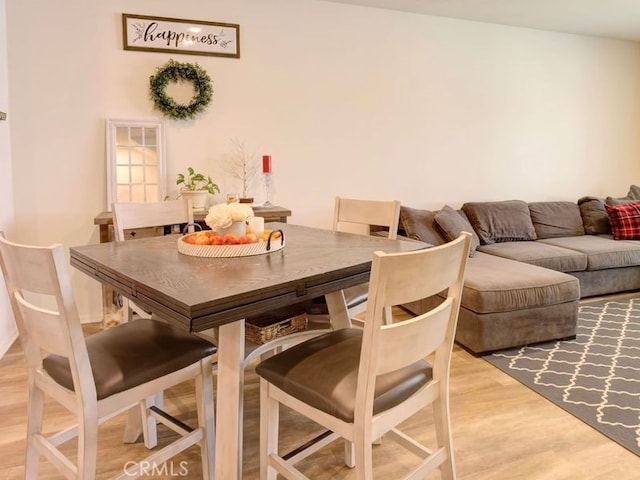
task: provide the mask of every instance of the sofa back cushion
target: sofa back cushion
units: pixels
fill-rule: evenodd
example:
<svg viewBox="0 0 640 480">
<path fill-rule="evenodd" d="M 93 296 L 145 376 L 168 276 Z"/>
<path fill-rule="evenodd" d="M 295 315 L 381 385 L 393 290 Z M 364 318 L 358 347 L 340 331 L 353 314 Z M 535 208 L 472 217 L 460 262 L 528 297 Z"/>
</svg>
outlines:
<svg viewBox="0 0 640 480">
<path fill-rule="evenodd" d="M 616 198 L 611 196 L 607 197 L 605 203 L 608 205 L 612 206 L 626 204 L 634 202 L 640 201 L 640 187 L 635 185 L 631 185 L 626 197 L 622 197 Z"/>
<path fill-rule="evenodd" d="M 551 201 L 547 202 L 533 202 L 528 204 L 531 218 L 538 239 L 561 237 L 578 236 L 585 234 L 584 228 L 579 206 L 575 203 L 567 201 Z"/>
<path fill-rule="evenodd" d="M 435 213 L 434 220 L 438 227 L 447 241 L 453 241 L 464 231 L 471 233 L 472 237 L 470 247 L 469 256 L 473 256 L 480 243 L 479 239 L 472 226 L 469 222 L 464 212 L 455 210 L 446 204 L 440 211 Z"/>
<path fill-rule="evenodd" d="M 605 234 L 611 234 L 611 228 L 609 220 L 609 216 L 605 208 L 605 202 L 603 199 L 591 196 L 587 196 L 580 198 L 577 202 L 579 206 L 584 228 L 586 234 L 590 235 Z"/>
<path fill-rule="evenodd" d="M 523 201 L 515 200 L 507 201 L 485 202 L 468 202 L 461 207 L 480 239 L 482 244 L 490 244 L 498 242 L 536 240 L 536 232 L 531 219 L 528 205 Z"/>
<path fill-rule="evenodd" d="M 440 232 L 434 218 L 437 212 L 406 207 L 402 206 L 400 212 L 400 229 L 403 230 L 407 237 L 434 245 L 440 245 L 447 242 Z"/>
</svg>

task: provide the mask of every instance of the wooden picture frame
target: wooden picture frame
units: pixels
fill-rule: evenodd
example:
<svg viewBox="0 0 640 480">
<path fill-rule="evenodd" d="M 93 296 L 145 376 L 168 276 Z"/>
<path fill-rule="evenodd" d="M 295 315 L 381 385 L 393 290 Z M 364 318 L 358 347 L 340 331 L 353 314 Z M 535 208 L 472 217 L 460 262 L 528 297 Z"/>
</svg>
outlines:
<svg viewBox="0 0 640 480">
<path fill-rule="evenodd" d="M 150 16 L 122 13 L 123 39 L 124 50 L 162 52 L 172 52 L 195 55 L 215 56 L 240 58 L 240 40 L 239 36 L 240 26 L 236 24 Z"/>
</svg>

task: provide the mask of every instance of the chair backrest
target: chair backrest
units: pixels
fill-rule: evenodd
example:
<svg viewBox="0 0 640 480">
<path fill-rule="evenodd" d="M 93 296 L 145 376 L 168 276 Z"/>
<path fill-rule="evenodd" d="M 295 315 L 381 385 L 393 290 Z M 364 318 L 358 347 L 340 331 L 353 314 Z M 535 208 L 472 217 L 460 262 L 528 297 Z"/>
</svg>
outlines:
<svg viewBox="0 0 640 480">
<path fill-rule="evenodd" d="M 337 231 L 349 231 L 349 226 L 358 225 L 367 227 L 366 235 L 372 233 L 372 227 L 383 227 L 388 228 L 388 238 L 393 239 L 397 238 L 397 233 L 401 203 L 398 201 L 368 200 L 351 199 L 336 197 L 334 213 L 334 219 L 333 228 Z"/>
<path fill-rule="evenodd" d="M 372 412 L 376 376 L 407 367 L 435 352 L 433 363 L 433 380 L 447 381 L 451 354 L 460 304 L 465 270 L 470 244 L 471 235 L 465 232 L 453 241 L 443 245 L 418 251 L 390 254 L 376 252 L 373 258 L 360 364 L 356 405 L 361 406 L 367 411 Z M 429 311 L 415 317 L 385 325 L 384 318 L 391 318 L 391 307 L 400 305 L 435 295 L 447 290 L 447 297 L 441 304 Z"/>
<path fill-rule="evenodd" d="M 112 203 L 112 209 L 114 216 L 114 224 L 115 240 L 120 241 L 127 239 L 126 230 L 139 229 L 153 227 L 186 224 L 193 223 L 193 212 L 190 199 L 179 198 L 181 199 L 159 202 L 147 202 L 143 203 L 129 202 Z M 133 238 L 130 234 L 129 238 Z"/>
<path fill-rule="evenodd" d="M 17 244 L 9 241 L 0 233 L 0 261 L 9 297 L 18 328 L 25 355 L 30 376 L 41 374 L 43 354 L 53 353 L 68 358 L 73 379 L 75 393 L 87 399 L 95 399 L 96 395 L 83 334 L 68 272 L 67 264 L 62 245 L 58 244 L 47 247 L 40 247 Z"/>
</svg>

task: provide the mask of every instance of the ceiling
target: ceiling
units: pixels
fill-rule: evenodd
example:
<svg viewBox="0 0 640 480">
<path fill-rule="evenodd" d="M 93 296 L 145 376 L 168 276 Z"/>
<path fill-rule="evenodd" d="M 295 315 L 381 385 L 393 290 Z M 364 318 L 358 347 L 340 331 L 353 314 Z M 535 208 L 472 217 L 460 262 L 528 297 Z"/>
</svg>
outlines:
<svg viewBox="0 0 640 480">
<path fill-rule="evenodd" d="M 640 42 L 640 0 L 324 0 L 332 2 L 374 7 L 437 16 L 456 18 L 483 22 L 586 35 L 598 36 Z"/>
</svg>

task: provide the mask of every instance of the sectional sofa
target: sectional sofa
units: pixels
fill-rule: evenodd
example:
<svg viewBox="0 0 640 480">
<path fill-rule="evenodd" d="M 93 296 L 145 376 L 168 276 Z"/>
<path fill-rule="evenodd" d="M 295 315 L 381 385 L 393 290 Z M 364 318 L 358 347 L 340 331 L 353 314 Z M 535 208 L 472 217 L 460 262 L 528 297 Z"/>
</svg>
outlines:
<svg viewBox="0 0 640 480">
<path fill-rule="evenodd" d="M 467 202 L 459 211 L 447 206 L 437 211 L 422 210 L 403 206 L 400 215 L 400 234 L 435 245 L 441 244 L 456 237 L 462 230 L 471 231 L 474 241 L 467 267 L 456 341 L 474 354 L 484 354 L 502 349 L 575 336 L 579 298 L 640 289 L 640 240 L 640 211 L 640 188 L 632 186 L 627 197 L 619 198 L 584 197 L 576 202 L 554 201 L 528 203 L 518 200 L 490 202 Z M 405 306 L 416 313 L 433 307 L 443 299 L 437 296 Z"/>
</svg>

